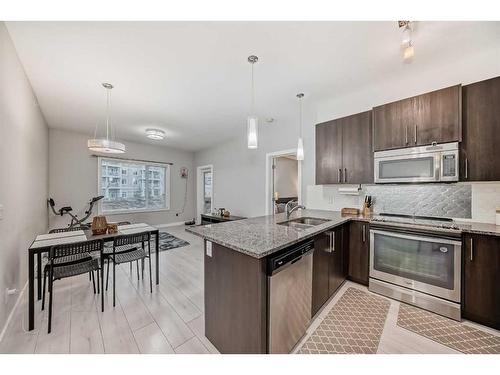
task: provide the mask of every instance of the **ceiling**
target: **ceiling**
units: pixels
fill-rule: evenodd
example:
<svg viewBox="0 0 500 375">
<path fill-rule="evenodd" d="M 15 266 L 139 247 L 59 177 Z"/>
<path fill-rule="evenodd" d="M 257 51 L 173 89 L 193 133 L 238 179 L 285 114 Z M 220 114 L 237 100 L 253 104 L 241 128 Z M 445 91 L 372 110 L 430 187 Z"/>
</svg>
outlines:
<svg viewBox="0 0 500 375">
<path fill-rule="evenodd" d="M 275 125 L 296 127 L 297 103 L 296 92 L 305 92 L 304 107 L 324 98 L 342 95 L 409 69 L 401 60 L 400 35 L 396 22 L 7 22 L 7 26 L 47 121 L 50 127 L 77 131 L 92 135 L 97 122 L 102 125 L 105 111 L 105 93 L 100 82 L 109 82 L 115 85 L 112 95 L 112 116 L 118 138 L 146 143 L 158 143 L 192 151 L 202 149 L 244 133 L 250 102 L 250 66 L 246 60 L 248 55 L 255 54 L 260 58 L 255 68 L 256 103 L 258 116 L 276 118 Z M 485 35 L 499 35 L 499 22 L 417 22 L 414 36 L 416 58 L 412 65 L 423 71 L 431 65 L 473 53 L 495 38 L 484 38 Z M 168 137 L 162 141 L 149 141 L 144 134 L 145 129 L 151 127 L 163 129 Z"/>
</svg>

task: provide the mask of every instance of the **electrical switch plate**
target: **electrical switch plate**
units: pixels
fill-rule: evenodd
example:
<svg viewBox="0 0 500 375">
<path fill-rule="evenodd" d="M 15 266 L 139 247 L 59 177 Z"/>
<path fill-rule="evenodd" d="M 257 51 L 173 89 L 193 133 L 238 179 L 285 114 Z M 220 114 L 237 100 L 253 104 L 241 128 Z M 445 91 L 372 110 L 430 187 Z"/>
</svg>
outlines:
<svg viewBox="0 0 500 375">
<path fill-rule="evenodd" d="M 206 255 L 210 257 L 212 257 L 212 242 L 208 241 L 206 241 Z"/>
</svg>

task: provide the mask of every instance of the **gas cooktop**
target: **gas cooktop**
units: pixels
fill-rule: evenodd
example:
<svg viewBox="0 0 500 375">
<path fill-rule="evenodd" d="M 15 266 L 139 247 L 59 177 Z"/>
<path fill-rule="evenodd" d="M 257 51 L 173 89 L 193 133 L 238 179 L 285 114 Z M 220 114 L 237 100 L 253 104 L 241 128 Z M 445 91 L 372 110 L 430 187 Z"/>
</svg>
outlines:
<svg viewBox="0 0 500 375">
<path fill-rule="evenodd" d="M 389 223 L 397 223 L 417 225 L 435 227 L 444 229 L 455 230 L 459 230 L 459 227 L 455 224 L 451 218 L 431 217 L 426 216 L 404 215 L 385 213 L 381 213 L 378 215 L 373 217 L 372 221 L 376 222 Z"/>
</svg>

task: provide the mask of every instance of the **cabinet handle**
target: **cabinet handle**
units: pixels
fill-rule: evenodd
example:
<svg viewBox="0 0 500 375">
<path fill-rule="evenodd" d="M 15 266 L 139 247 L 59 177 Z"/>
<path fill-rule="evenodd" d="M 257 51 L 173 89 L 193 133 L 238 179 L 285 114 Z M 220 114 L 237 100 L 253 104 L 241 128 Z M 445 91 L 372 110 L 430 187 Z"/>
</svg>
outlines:
<svg viewBox="0 0 500 375">
<path fill-rule="evenodd" d="M 342 179 L 341 181 L 341 171 L 342 173 L 341 168 L 339 168 L 338 171 L 338 183 L 341 183 Z"/>
<path fill-rule="evenodd" d="M 332 253 L 335 252 L 335 232 L 332 231 L 331 234 L 330 241 L 331 251 Z"/>
<path fill-rule="evenodd" d="M 405 144 L 408 145 L 408 127 L 409 126 L 405 125 Z"/>
<path fill-rule="evenodd" d="M 470 243 L 470 260 L 472 263 L 473 259 L 473 239 L 471 236 Z"/>
<path fill-rule="evenodd" d="M 466 156 L 465 161 L 465 179 L 468 179 L 468 160 Z"/>
<path fill-rule="evenodd" d="M 362 227 L 362 242 L 365 243 L 366 241 L 366 227 L 364 224 Z"/>
<path fill-rule="evenodd" d="M 417 124 L 415 124 L 414 127 L 414 144 L 417 144 Z"/>
<path fill-rule="evenodd" d="M 328 241 L 329 241 L 328 247 L 325 250 L 325 252 L 330 253 L 332 252 L 332 233 L 330 230 L 329 232 L 325 232 L 325 235 L 327 235 L 329 239 Z"/>
<path fill-rule="evenodd" d="M 344 183 L 347 183 L 347 170 L 348 169 L 344 168 Z"/>
</svg>

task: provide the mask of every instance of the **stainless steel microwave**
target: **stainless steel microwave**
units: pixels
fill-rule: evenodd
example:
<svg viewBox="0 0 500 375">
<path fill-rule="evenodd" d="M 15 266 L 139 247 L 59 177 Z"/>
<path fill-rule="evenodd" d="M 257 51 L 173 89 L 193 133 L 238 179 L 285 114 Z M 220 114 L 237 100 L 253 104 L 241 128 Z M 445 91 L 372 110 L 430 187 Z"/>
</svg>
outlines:
<svg viewBox="0 0 500 375">
<path fill-rule="evenodd" d="M 435 144 L 425 146 L 374 152 L 374 183 L 430 182 L 449 182 L 458 181 L 459 177 L 459 156 L 458 141 L 453 143 Z"/>
</svg>

